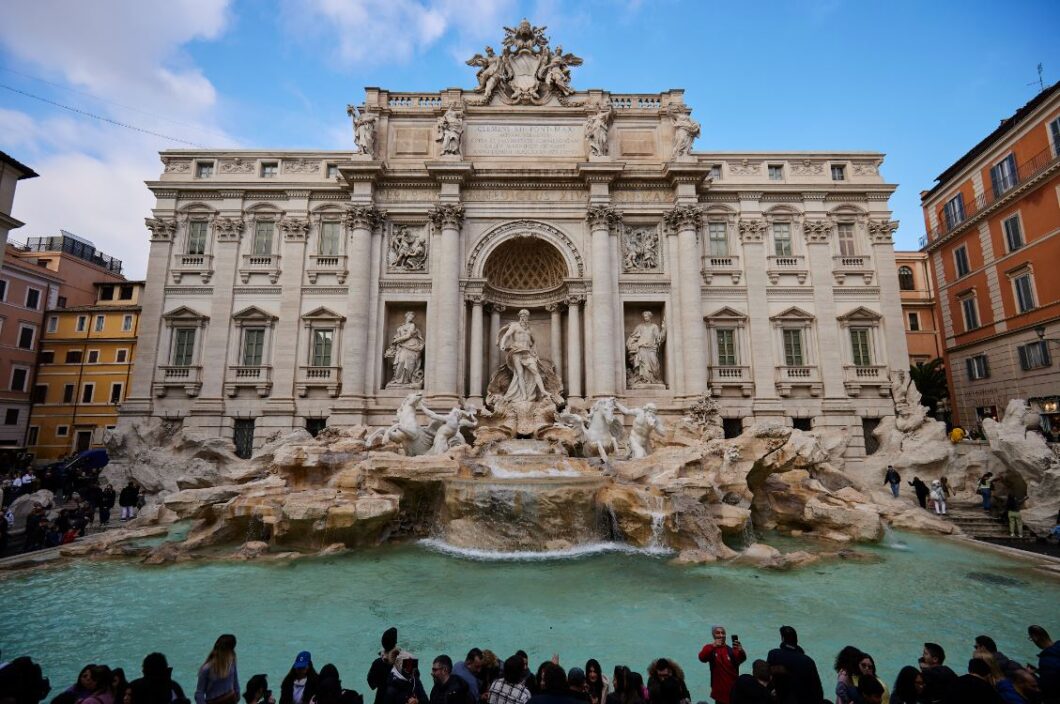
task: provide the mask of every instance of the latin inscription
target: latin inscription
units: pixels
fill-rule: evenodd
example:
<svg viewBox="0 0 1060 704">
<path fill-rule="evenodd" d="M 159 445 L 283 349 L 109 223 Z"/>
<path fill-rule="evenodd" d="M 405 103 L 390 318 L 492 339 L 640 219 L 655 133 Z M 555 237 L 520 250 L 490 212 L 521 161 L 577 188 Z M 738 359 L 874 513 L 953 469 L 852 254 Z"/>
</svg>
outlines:
<svg viewBox="0 0 1060 704">
<path fill-rule="evenodd" d="M 585 147 L 582 127 L 575 125 L 546 125 L 470 124 L 466 129 L 467 147 L 467 154 L 471 156 L 585 156 Z"/>
<path fill-rule="evenodd" d="M 585 202 L 587 195 L 585 191 L 580 189 L 559 190 L 529 189 L 478 189 L 472 188 L 465 191 L 462 199 L 469 202 L 525 202 L 546 203 L 550 202 L 581 203 Z"/>
</svg>

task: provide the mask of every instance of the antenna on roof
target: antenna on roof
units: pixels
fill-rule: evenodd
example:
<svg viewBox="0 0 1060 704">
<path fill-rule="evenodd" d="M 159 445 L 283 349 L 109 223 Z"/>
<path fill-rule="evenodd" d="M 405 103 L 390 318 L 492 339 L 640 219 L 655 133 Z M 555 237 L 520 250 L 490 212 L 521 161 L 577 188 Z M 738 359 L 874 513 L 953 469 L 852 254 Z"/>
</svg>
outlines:
<svg viewBox="0 0 1060 704">
<path fill-rule="evenodd" d="M 1037 67 L 1038 78 L 1037 83 L 1039 84 L 1040 92 L 1044 92 L 1043 68 L 1043 64 L 1038 62 Z M 1034 80 L 1026 85 L 1031 86 L 1035 84 Z"/>
</svg>

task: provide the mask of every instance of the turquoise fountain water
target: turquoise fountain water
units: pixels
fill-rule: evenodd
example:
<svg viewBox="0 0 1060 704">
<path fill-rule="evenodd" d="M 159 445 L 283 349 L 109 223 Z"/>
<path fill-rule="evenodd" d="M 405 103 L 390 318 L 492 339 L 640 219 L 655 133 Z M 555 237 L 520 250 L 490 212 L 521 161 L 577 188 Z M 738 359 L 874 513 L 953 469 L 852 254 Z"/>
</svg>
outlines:
<svg viewBox="0 0 1060 704">
<path fill-rule="evenodd" d="M 0 646 L 3 660 L 28 653 L 43 664 L 56 689 L 72 684 L 80 665 L 96 661 L 137 673 L 143 655 L 157 649 L 168 655 L 176 679 L 187 689 L 194 689 L 195 672 L 218 633 L 237 633 L 241 679 L 265 671 L 275 691 L 298 650 L 310 649 L 318 667 L 330 661 L 338 666 L 346 686 L 365 691 L 364 676 L 385 627 L 397 625 L 401 643 L 425 660 L 441 652 L 460 657 L 472 646 L 488 647 L 503 657 L 523 647 L 535 665 L 558 651 L 565 666 L 582 666 L 588 657 L 598 657 L 608 672 L 618 663 L 644 670 L 652 657 L 671 656 L 685 667 L 694 701 L 707 698 L 709 675 L 695 658 L 713 623 L 722 623 L 739 636 L 754 659 L 776 645 L 779 624 L 795 625 L 808 652 L 816 658 L 828 688 L 831 660 L 842 645 L 855 644 L 875 655 L 882 677 L 890 684 L 901 665 L 915 663 L 925 639 L 943 643 L 956 670 L 963 671 L 975 635 L 990 633 L 1005 653 L 1022 662 L 1035 657 L 1024 627 L 1037 621 L 1060 633 L 1060 582 L 1036 573 L 1026 564 L 942 540 L 902 534 L 897 545 L 864 548 L 883 559 L 875 563 L 832 562 L 785 574 L 727 565 L 679 567 L 656 555 L 614 552 L 543 561 L 480 561 L 412 545 L 282 564 L 196 563 L 150 568 L 124 562 L 85 562 L 8 577 L 0 581 Z"/>
</svg>

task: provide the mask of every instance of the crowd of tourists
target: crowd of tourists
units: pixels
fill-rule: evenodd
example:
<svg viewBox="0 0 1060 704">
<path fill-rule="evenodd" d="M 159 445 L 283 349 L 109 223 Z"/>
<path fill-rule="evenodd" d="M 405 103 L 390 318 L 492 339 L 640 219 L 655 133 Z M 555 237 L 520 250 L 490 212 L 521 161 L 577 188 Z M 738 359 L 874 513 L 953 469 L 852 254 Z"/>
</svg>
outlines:
<svg viewBox="0 0 1060 704">
<path fill-rule="evenodd" d="M 254 674 L 242 685 L 237 666 L 235 635 L 220 635 L 200 667 L 190 698 L 175 678 L 164 654 L 155 652 L 142 659 L 141 676 L 129 681 L 123 669 L 100 664 L 85 664 L 74 683 L 50 700 L 52 704 L 191 704 L 271 704 L 364 704 L 366 697 L 370 704 L 690 704 L 694 700 L 686 683 L 685 672 L 675 659 L 660 657 L 651 662 L 644 673 L 623 665 L 615 666 L 609 677 L 596 659 L 589 659 L 584 666 L 563 667 L 557 654 L 532 671 L 527 653 L 521 650 L 501 661 L 491 650 L 472 648 L 461 661 L 442 654 L 430 659 L 430 678 L 422 677 L 419 657 L 398 645 L 398 631 L 392 627 L 382 635 L 380 652 L 367 671 L 365 695 L 344 687 L 338 668 L 328 663 L 317 669 L 310 652 L 300 651 L 274 694 L 267 674 Z M 970 660 L 961 659 L 960 674 L 949 666 L 942 646 L 924 642 L 917 665 L 903 666 L 893 680 L 878 671 L 871 655 L 854 646 L 845 646 L 835 657 L 832 674 L 821 673 L 815 660 L 801 647 L 794 627 L 780 627 L 780 645 L 751 663 L 748 672 L 740 672 L 749 655 L 736 634 L 730 640 L 724 626 L 713 626 L 710 641 L 698 652 L 698 660 L 710 668 L 710 698 L 717 704 L 1057 704 L 1060 700 L 1060 642 L 1053 642 L 1046 630 L 1037 624 L 1028 627 L 1028 637 L 1040 651 L 1036 663 L 1019 663 L 1000 652 L 994 640 L 982 634 L 969 643 Z M 37 704 L 47 698 L 52 688 L 38 666 L 27 656 L 0 665 L 0 704 Z"/>
</svg>

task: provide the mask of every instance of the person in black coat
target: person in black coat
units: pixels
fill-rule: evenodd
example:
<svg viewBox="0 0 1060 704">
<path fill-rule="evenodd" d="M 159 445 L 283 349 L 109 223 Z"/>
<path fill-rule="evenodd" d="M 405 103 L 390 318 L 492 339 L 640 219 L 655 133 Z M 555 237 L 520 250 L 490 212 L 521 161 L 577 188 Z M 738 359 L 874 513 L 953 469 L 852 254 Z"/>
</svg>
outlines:
<svg viewBox="0 0 1060 704">
<path fill-rule="evenodd" d="M 117 496 L 112 486 L 108 484 L 102 490 L 100 495 L 99 514 L 101 527 L 107 525 L 109 522 L 111 512 L 116 502 Z"/>
<path fill-rule="evenodd" d="M 118 503 L 121 508 L 121 521 L 132 519 L 135 515 L 135 508 L 137 505 L 139 497 L 139 493 L 138 489 L 131 479 L 121 491 L 118 498 Z"/>
<path fill-rule="evenodd" d="M 991 673 L 989 665 L 983 660 L 978 658 L 974 658 L 969 661 L 968 669 L 970 673 L 959 677 L 954 680 L 944 700 L 945 704 L 1003 704 L 1004 700 L 991 683 L 989 679 Z"/>
<path fill-rule="evenodd" d="M 316 691 L 319 680 L 319 676 L 312 662 L 311 655 L 308 651 L 300 651 L 297 656 L 290 670 L 281 683 L 281 689 L 280 704 L 310 704 Z"/>
<path fill-rule="evenodd" d="M 391 627 L 384 632 L 381 639 L 381 648 L 379 656 L 373 662 L 367 675 L 367 683 L 371 690 L 375 690 L 374 704 L 382 704 L 386 694 L 387 685 L 397 652 L 396 647 L 398 633 L 396 628 Z"/>
<path fill-rule="evenodd" d="M 771 674 L 770 665 L 764 660 L 755 660 L 752 665 L 752 674 L 743 674 L 739 676 L 734 684 L 730 697 L 730 704 L 773 704 L 777 701 L 774 697 L 771 687 Z"/>
<path fill-rule="evenodd" d="M 135 680 L 129 684 L 139 696 L 134 697 L 136 704 L 189 704 L 188 700 L 179 684 L 171 679 L 172 668 L 168 666 L 167 660 L 163 653 L 155 652 L 146 656 L 142 663 L 142 677 Z"/>
<path fill-rule="evenodd" d="M 429 704 L 429 698 L 422 685 L 418 671 L 418 660 L 411 653 L 401 650 L 396 659 L 387 684 L 384 704 Z"/>
<path fill-rule="evenodd" d="M 472 704 L 469 686 L 462 678 L 452 675 L 453 664 L 451 659 L 448 655 L 442 654 L 435 658 L 432 664 L 431 673 L 434 684 L 430 693 L 429 700 L 430 704 Z"/>
<path fill-rule="evenodd" d="M 823 689 L 816 664 L 803 650 L 798 644 L 797 630 L 789 626 L 780 627 L 781 643 L 779 647 L 770 651 L 767 658 L 779 704 L 819 704 L 824 698 Z"/>
<path fill-rule="evenodd" d="M 926 503 L 930 490 L 926 484 L 918 477 L 914 477 L 908 484 L 913 487 L 916 494 L 919 505 L 926 510 L 927 506 Z"/>
</svg>

